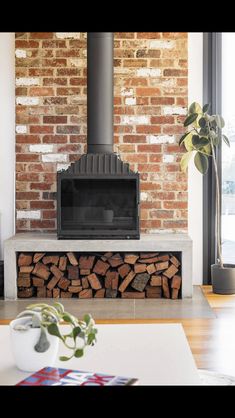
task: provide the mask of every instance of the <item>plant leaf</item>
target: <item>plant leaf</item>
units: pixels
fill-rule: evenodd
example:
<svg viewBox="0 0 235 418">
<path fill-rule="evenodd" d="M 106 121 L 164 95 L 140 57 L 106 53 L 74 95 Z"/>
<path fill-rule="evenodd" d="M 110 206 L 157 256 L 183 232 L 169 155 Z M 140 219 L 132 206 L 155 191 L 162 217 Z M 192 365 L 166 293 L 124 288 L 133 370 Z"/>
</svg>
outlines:
<svg viewBox="0 0 235 418">
<path fill-rule="evenodd" d="M 230 142 L 227 136 L 223 134 L 222 137 L 225 143 L 230 147 Z"/>
<path fill-rule="evenodd" d="M 210 104 L 205 104 L 202 109 L 203 113 L 207 113 L 210 107 Z"/>
<path fill-rule="evenodd" d="M 202 109 L 199 103 L 195 102 L 194 102 L 190 105 L 189 109 L 189 113 L 191 114 L 196 113 L 200 113 L 198 114 L 202 113 Z"/>
<path fill-rule="evenodd" d="M 193 151 L 194 149 L 194 147 L 192 143 L 192 136 L 193 136 L 191 132 L 190 132 L 187 137 L 186 137 L 184 141 L 184 145 L 187 151 Z"/>
<path fill-rule="evenodd" d="M 59 358 L 60 361 L 67 361 L 71 359 L 71 357 L 61 356 Z"/>
<path fill-rule="evenodd" d="M 83 318 L 83 319 L 87 326 L 88 326 L 91 320 L 91 315 L 89 314 L 85 314 Z"/>
<path fill-rule="evenodd" d="M 209 139 L 205 137 L 200 137 L 197 135 L 193 135 L 192 139 L 192 143 L 196 149 L 200 149 L 209 143 Z"/>
<path fill-rule="evenodd" d="M 58 327 L 56 323 L 54 323 L 50 324 L 47 328 L 47 329 L 49 333 L 50 334 L 56 336 L 62 340 L 63 342 L 63 338 L 62 335 L 61 335 Z"/>
<path fill-rule="evenodd" d="M 191 124 L 197 119 L 198 115 L 197 113 L 193 113 L 191 114 L 185 119 L 184 124 L 185 127 L 189 126 Z"/>
<path fill-rule="evenodd" d="M 190 133 L 191 132 L 188 132 L 184 134 L 179 140 L 179 146 L 182 144 L 185 139 Z"/>
<path fill-rule="evenodd" d="M 64 307 L 61 303 L 57 302 L 54 302 L 54 305 L 59 314 L 63 314 L 64 312 Z"/>
<path fill-rule="evenodd" d="M 214 146 L 218 146 L 220 142 L 220 137 L 217 135 L 215 135 L 212 140 Z"/>
<path fill-rule="evenodd" d="M 74 319 L 73 315 L 69 314 L 68 312 L 64 312 L 63 316 L 62 314 L 62 319 L 66 322 L 73 324 L 75 324 L 75 317 Z"/>
<path fill-rule="evenodd" d="M 221 129 L 225 126 L 225 122 L 222 116 L 218 115 L 215 115 L 215 121 L 218 127 Z"/>
<path fill-rule="evenodd" d="M 49 343 L 47 336 L 46 331 L 43 327 L 41 327 L 41 331 L 40 336 L 38 341 L 34 347 L 35 351 L 39 353 L 41 353 L 45 352 L 49 349 L 50 345 L 50 341 Z"/>
<path fill-rule="evenodd" d="M 204 129 L 206 127 L 207 123 L 206 119 L 203 117 L 201 117 L 198 122 L 199 126 Z"/>
<path fill-rule="evenodd" d="M 197 152 L 194 158 L 194 162 L 196 167 L 201 174 L 206 174 L 206 173 L 208 169 L 208 157 L 203 154 L 199 152 Z"/>
<path fill-rule="evenodd" d="M 81 330 L 82 329 L 78 326 L 74 328 L 72 332 L 72 335 L 74 339 L 74 341 L 79 334 L 80 334 Z"/>
<path fill-rule="evenodd" d="M 84 354 L 84 350 L 82 349 L 76 349 L 75 354 L 74 352 L 74 356 L 78 358 L 78 357 L 82 357 Z"/>
<path fill-rule="evenodd" d="M 181 169 L 184 172 L 186 172 L 188 165 L 188 164 L 193 153 L 194 152 L 190 151 L 186 153 L 182 156 L 180 163 Z"/>
</svg>

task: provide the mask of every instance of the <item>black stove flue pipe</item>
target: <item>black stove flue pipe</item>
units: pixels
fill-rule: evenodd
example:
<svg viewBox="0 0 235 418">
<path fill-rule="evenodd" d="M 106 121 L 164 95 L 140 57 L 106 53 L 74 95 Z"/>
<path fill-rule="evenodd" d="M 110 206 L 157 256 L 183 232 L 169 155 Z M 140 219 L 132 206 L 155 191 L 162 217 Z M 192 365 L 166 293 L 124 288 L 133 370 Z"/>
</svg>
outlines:
<svg viewBox="0 0 235 418">
<path fill-rule="evenodd" d="M 113 153 L 113 32 L 88 32 L 87 37 L 87 108 L 87 153 Z"/>
</svg>

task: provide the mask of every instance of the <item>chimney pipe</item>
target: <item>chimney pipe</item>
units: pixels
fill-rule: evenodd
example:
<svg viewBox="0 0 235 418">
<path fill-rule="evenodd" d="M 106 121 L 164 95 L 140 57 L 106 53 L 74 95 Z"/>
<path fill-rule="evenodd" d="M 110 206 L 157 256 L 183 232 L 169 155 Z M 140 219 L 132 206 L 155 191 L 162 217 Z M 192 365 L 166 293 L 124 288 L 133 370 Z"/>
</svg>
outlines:
<svg viewBox="0 0 235 418">
<path fill-rule="evenodd" d="M 113 32 L 88 32 L 87 37 L 87 123 L 87 139 L 88 153 L 113 153 Z"/>
</svg>

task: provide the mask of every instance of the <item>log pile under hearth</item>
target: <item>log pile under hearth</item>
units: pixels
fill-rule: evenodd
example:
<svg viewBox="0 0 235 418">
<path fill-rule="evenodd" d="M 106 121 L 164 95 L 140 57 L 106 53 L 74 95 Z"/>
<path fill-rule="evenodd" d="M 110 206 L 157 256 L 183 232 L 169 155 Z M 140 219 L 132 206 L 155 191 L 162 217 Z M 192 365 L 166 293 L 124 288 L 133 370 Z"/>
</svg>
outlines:
<svg viewBox="0 0 235 418">
<path fill-rule="evenodd" d="M 109 252 L 101 254 L 92 253 L 88 254 L 74 253 L 70 252 L 57 254 L 37 252 L 39 253 L 20 253 L 18 257 L 18 273 L 17 277 L 18 297 L 23 298 L 37 297 L 42 298 L 120 298 L 127 299 L 160 298 L 177 299 L 181 297 L 181 266 L 179 253 L 117 253 Z"/>
</svg>

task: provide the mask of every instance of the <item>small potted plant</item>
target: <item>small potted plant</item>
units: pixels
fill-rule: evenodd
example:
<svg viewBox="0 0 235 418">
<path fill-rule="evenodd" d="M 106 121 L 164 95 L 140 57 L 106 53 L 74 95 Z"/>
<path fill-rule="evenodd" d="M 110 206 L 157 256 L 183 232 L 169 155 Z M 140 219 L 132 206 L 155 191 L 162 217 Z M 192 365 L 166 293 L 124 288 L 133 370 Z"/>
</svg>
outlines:
<svg viewBox="0 0 235 418">
<path fill-rule="evenodd" d="M 83 320 L 79 320 L 69 313 L 64 310 L 64 306 L 60 302 L 56 302 L 52 305 L 41 303 L 30 305 L 13 320 L 10 324 L 10 330 L 13 353 L 17 367 L 21 370 L 26 371 L 36 371 L 44 367 L 53 365 L 58 353 L 59 340 L 61 340 L 65 348 L 72 352 L 70 356 L 62 356 L 58 358 L 62 361 L 66 361 L 74 357 L 78 358 L 83 356 L 85 347 L 89 345 L 93 346 L 96 341 L 97 330 L 93 318 L 88 313 L 84 316 Z M 61 323 L 65 323 L 71 327 L 70 331 L 66 328 L 66 333 L 62 333 L 63 327 L 59 327 Z"/>
<path fill-rule="evenodd" d="M 184 122 L 184 126 L 187 127 L 187 132 L 179 139 L 179 145 L 184 145 L 185 152 L 181 159 L 180 163 L 182 171 L 186 171 L 191 158 L 194 157 L 194 164 L 201 174 L 206 174 L 208 170 L 208 161 L 211 157 L 214 169 L 216 188 L 216 230 L 217 252 L 217 258 L 216 263 L 211 266 L 212 289 L 214 293 L 225 294 L 231 294 L 235 293 L 235 266 L 230 264 L 224 264 L 222 257 L 221 222 L 220 218 L 221 208 L 220 181 L 216 157 L 216 148 L 220 145 L 222 140 L 230 147 L 229 139 L 221 132 L 225 124 L 222 115 L 209 115 L 208 112 L 210 106 L 207 104 L 202 107 L 194 101 L 189 107 L 187 116 Z"/>
</svg>

